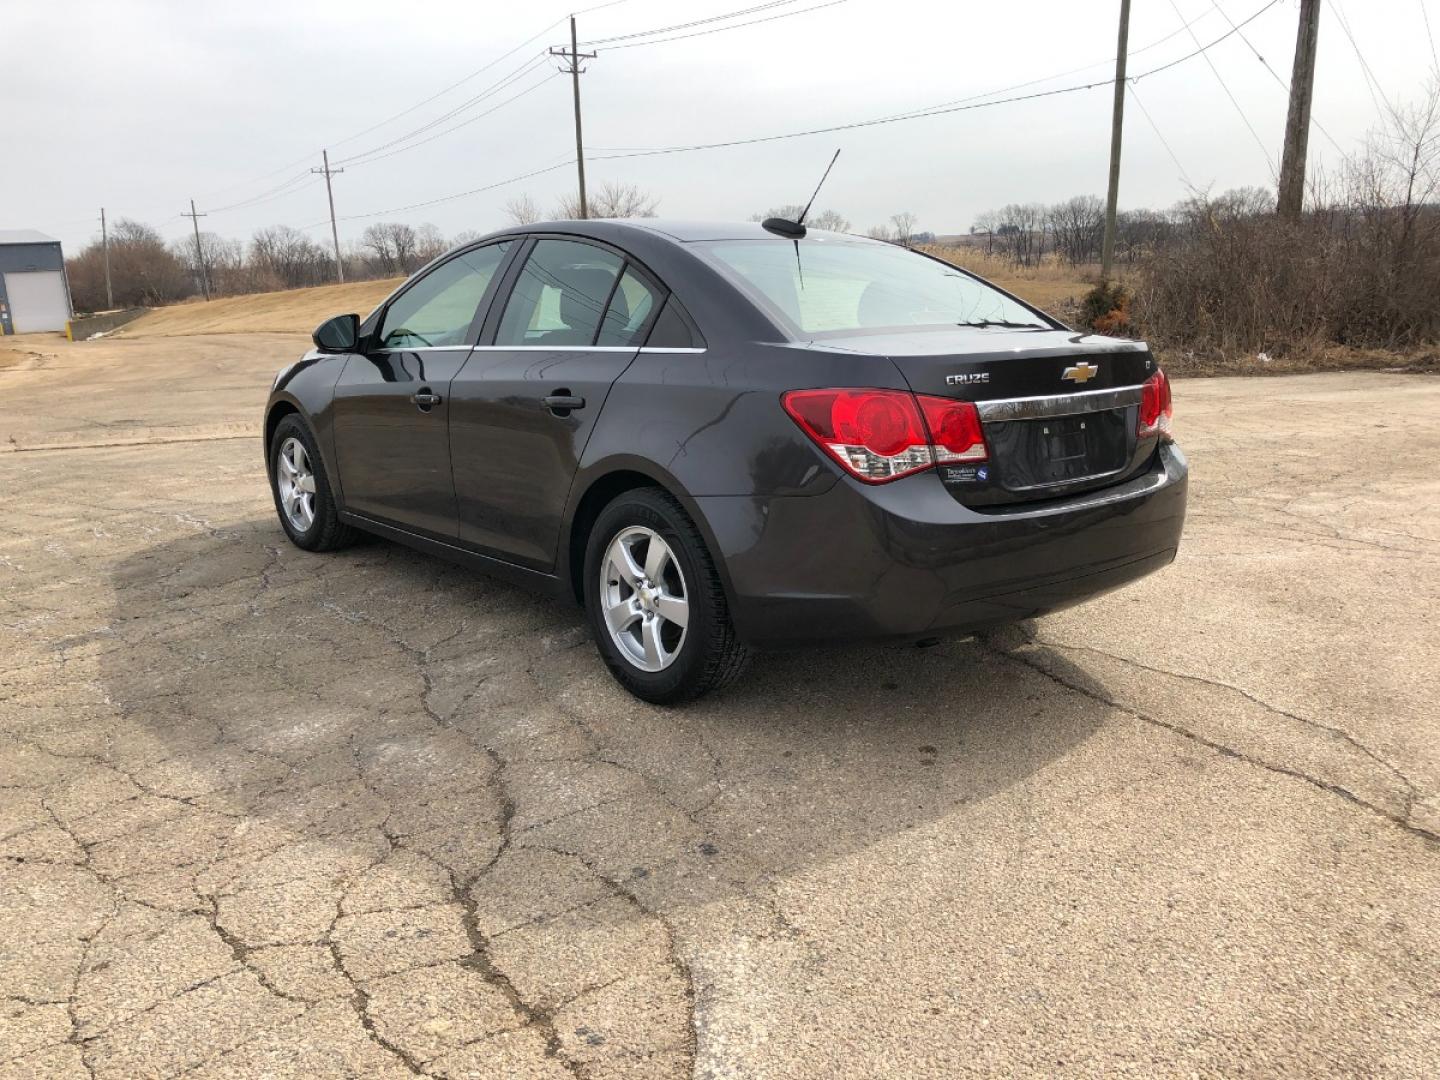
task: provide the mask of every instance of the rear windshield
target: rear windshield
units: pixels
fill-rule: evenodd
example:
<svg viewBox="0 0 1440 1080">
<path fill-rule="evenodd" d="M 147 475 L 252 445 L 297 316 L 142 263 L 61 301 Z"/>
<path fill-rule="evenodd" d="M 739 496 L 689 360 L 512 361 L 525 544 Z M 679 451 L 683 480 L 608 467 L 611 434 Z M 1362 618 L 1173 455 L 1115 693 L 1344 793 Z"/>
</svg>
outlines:
<svg viewBox="0 0 1440 1080">
<path fill-rule="evenodd" d="M 779 239 L 728 240 L 693 243 L 691 248 L 737 284 L 788 330 L 799 337 L 887 328 L 995 323 L 1047 327 L 1053 325 L 1029 308 L 965 272 L 940 261 L 890 244 L 849 242 L 815 238 L 795 242 Z"/>
</svg>

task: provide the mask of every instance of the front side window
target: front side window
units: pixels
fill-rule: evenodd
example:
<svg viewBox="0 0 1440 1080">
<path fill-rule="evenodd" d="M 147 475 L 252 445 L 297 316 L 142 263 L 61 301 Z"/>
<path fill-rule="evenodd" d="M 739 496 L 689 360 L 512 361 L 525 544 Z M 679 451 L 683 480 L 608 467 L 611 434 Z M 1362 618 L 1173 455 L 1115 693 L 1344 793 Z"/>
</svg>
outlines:
<svg viewBox="0 0 1440 1080">
<path fill-rule="evenodd" d="M 576 241 L 543 238 L 535 244 L 507 302 L 495 339 L 498 346 L 590 346 L 594 343 L 624 261 L 610 251 Z"/>
<path fill-rule="evenodd" d="M 408 349 L 464 344 L 481 302 L 510 245 L 507 241 L 461 254 L 436 267 L 393 301 L 385 314 L 380 333 L 381 348 Z"/>
<path fill-rule="evenodd" d="M 797 337 L 908 327 L 938 327 L 997 323 L 1050 328 L 1050 324 L 1034 311 L 979 280 L 950 265 L 892 245 L 811 239 L 794 242 L 778 238 L 700 242 L 690 246 L 740 287 Z"/>
</svg>

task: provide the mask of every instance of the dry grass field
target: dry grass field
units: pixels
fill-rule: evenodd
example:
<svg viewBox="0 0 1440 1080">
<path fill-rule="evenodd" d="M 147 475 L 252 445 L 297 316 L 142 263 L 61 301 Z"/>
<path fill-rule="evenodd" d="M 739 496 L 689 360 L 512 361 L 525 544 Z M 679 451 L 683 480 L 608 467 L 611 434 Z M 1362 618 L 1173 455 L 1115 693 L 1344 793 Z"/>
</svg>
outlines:
<svg viewBox="0 0 1440 1080">
<path fill-rule="evenodd" d="M 331 315 L 352 311 L 364 316 L 391 292 L 402 280 L 397 278 L 219 298 L 209 301 L 198 300 L 153 310 L 123 329 L 124 336 L 176 336 L 205 333 L 310 332 L 320 322 Z"/>
<path fill-rule="evenodd" d="M 1095 265 L 1073 266 L 1048 259 L 1038 267 L 1018 267 L 1009 261 L 974 247 L 939 245 L 925 245 L 922 250 L 979 275 L 1030 303 L 1054 314 L 1061 315 L 1068 302 L 1081 296 L 1091 288 L 1099 276 L 1099 267 Z M 1117 276 L 1124 277 L 1123 271 Z"/>
</svg>

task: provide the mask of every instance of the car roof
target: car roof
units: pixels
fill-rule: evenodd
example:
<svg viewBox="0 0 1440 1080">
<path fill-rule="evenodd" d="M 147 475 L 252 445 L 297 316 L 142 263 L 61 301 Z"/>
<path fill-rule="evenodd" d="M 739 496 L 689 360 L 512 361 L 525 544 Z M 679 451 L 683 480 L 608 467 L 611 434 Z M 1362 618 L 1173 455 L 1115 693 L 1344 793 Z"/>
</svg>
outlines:
<svg viewBox="0 0 1440 1080">
<path fill-rule="evenodd" d="M 759 222 L 706 221 L 648 218 L 549 221 L 520 226 L 508 231 L 527 233 L 553 231 L 576 232 L 603 237 L 619 237 L 633 230 L 657 235 L 683 243 L 738 239 L 786 239 L 764 229 Z M 815 238 L 841 239 L 863 243 L 881 243 L 866 237 L 811 229 L 808 235 Z"/>
</svg>

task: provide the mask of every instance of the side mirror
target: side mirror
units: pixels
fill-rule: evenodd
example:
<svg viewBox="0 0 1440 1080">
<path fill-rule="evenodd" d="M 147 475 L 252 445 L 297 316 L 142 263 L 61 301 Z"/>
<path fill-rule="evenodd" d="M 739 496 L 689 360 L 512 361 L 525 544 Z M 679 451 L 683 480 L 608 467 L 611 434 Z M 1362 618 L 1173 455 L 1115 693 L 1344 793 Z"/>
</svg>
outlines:
<svg viewBox="0 0 1440 1080">
<path fill-rule="evenodd" d="M 355 314 L 346 314 L 332 317 L 316 328 L 312 334 L 312 340 L 318 349 L 325 352 L 349 352 L 355 350 L 358 343 L 359 331 L 359 317 Z"/>
</svg>

